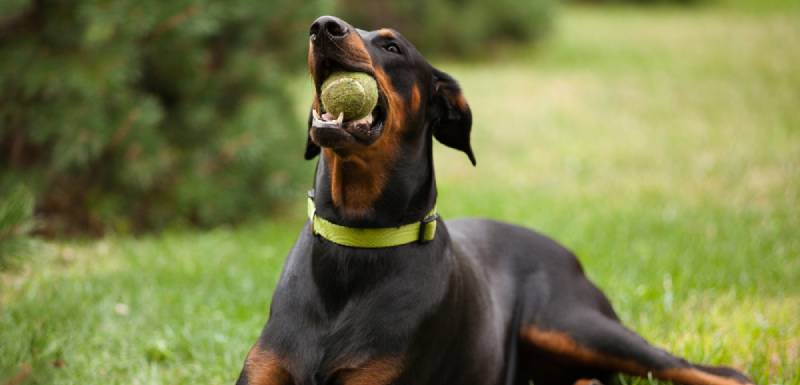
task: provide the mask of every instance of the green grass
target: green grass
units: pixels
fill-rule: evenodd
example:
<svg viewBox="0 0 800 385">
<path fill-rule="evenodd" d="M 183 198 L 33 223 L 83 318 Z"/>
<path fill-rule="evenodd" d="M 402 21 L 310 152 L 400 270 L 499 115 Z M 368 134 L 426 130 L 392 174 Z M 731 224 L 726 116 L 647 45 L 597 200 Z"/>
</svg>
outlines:
<svg viewBox="0 0 800 385">
<path fill-rule="evenodd" d="M 800 385 L 800 72 L 800 18 L 795 11 L 748 12 L 737 8 L 613 8 L 566 8 L 556 35 L 546 45 L 475 65 L 436 62 L 461 80 L 475 117 L 474 138 L 478 167 L 473 169 L 463 155 L 442 147 L 435 152 L 440 185 L 440 209 L 447 217 L 482 216 L 528 225 L 554 237 L 580 255 L 588 273 L 607 293 L 625 322 L 654 342 L 695 361 L 733 365 L 750 373 L 759 384 Z M 143 238 L 113 237 L 101 241 L 47 243 L 26 265 L 0 276 L 0 384 L 31 366 L 26 384 L 233 384 L 245 354 L 266 319 L 269 299 L 283 260 L 303 220 L 303 194 L 299 190 L 296 216 L 233 229 L 222 228 L 211 232 L 172 232 Z M 305 109 L 308 96 L 301 96 L 299 109 Z"/>
</svg>

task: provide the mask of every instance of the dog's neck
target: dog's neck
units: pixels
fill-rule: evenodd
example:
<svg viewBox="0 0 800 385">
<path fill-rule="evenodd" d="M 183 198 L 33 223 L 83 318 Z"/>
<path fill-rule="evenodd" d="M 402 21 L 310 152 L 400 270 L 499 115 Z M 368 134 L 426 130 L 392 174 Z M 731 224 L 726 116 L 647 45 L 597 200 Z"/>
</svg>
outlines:
<svg viewBox="0 0 800 385">
<path fill-rule="evenodd" d="M 384 156 L 387 154 L 376 152 L 343 156 L 329 149 L 323 149 L 317 164 L 314 187 L 314 200 L 317 214 L 330 221 L 344 226 L 373 228 L 399 226 L 420 220 L 432 209 L 436 201 L 436 187 L 432 162 L 432 139 L 427 138 L 422 145 L 397 146 L 396 156 Z"/>
</svg>

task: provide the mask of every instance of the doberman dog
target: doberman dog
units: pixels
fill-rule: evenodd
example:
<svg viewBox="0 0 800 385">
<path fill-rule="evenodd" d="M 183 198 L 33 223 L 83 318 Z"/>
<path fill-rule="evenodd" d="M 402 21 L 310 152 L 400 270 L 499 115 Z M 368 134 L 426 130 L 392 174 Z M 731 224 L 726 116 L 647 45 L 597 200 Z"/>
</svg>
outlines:
<svg viewBox="0 0 800 385">
<path fill-rule="evenodd" d="M 316 89 L 311 108 L 305 159 L 318 158 L 313 191 L 313 214 L 289 254 L 272 298 L 269 320 L 247 357 L 237 385 L 484 385 L 571 385 L 613 381 L 617 372 L 693 385 L 739 385 L 753 382 L 732 368 L 695 365 L 653 346 L 621 323 L 604 294 L 585 276 L 577 257 L 554 241 L 532 230 L 488 220 L 469 219 L 445 222 L 431 214 L 437 197 L 432 158 L 433 137 L 446 146 L 462 151 L 476 164 L 470 142 L 471 111 L 455 79 L 430 65 L 416 49 L 394 29 L 363 31 L 333 16 L 317 18 L 310 30 L 308 65 Z M 338 70 L 366 72 L 377 81 L 380 100 L 371 115 L 358 121 L 342 121 L 325 112 L 318 96 L 324 78 Z M 339 230 L 352 233 L 376 231 L 384 235 L 409 227 L 420 234 L 395 244 L 358 246 L 332 237 Z"/>
</svg>

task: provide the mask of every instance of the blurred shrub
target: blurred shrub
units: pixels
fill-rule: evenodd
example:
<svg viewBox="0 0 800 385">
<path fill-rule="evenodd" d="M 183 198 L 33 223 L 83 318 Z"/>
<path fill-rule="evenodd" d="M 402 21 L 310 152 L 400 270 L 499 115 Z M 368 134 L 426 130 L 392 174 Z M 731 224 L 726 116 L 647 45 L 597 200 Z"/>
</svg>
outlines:
<svg viewBox="0 0 800 385">
<path fill-rule="evenodd" d="M 597 4 L 621 4 L 625 3 L 632 4 L 696 4 L 706 2 L 706 0 L 567 0 L 574 3 Z"/>
<path fill-rule="evenodd" d="M 10 189 L 0 189 L 0 196 L 4 197 L 0 201 L 0 270 L 9 266 L 15 259 L 26 251 L 28 244 L 27 236 L 32 227 L 33 199 L 29 191 L 20 185 Z"/>
<path fill-rule="evenodd" d="M 290 189 L 296 175 L 292 168 L 301 163 L 303 129 L 290 108 L 286 73 L 304 70 L 307 26 L 320 11 L 319 2 L 285 0 L 179 1 L 135 0 L 97 1 L 13 0 L 0 2 L 0 178 L 5 184 L 23 181 L 35 191 L 37 214 L 44 218 L 44 232 L 101 232 L 109 227 L 120 229 L 146 229 L 177 222 L 211 225 L 263 214 Z"/>
<path fill-rule="evenodd" d="M 374 29 L 384 27 L 392 27 L 399 31 L 425 54 L 451 55 L 476 57 L 483 53 L 495 43 L 533 41 L 545 35 L 552 25 L 557 0 L 441 0 L 437 1 L 425 0 L 392 1 L 387 0 L 338 0 L 336 13 L 355 26 L 365 29 Z"/>
<path fill-rule="evenodd" d="M 100 233 L 108 229 L 136 231 L 183 223 L 207 226 L 263 215 L 288 196 L 297 201 L 297 172 L 302 166 L 303 128 L 293 112 L 287 83 L 304 69 L 307 29 L 313 18 L 324 13 L 338 13 L 359 27 L 394 26 L 423 49 L 443 54 L 478 54 L 493 42 L 530 40 L 539 37 L 549 26 L 554 0 L 439 1 L 337 0 L 296 1 L 292 0 L 123 0 L 107 1 L 9 0 L 0 2 L 0 180 L 5 185 L 26 184 L 34 194 L 38 231 L 49 234 Z"/>
</svg>

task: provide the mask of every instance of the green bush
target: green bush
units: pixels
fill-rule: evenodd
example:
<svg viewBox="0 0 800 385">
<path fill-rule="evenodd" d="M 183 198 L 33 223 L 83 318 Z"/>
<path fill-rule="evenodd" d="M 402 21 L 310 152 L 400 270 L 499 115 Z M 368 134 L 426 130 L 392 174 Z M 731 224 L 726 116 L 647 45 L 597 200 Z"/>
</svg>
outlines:
<svg viewBox="0 0 800 385">
<path fill-rule="evenodd" d="M 0 4 L 0 159 L 0 178 L 10 181 L 23 181 L 35 191 L 38 212 L 44 220 L 43 232 L 101 232 L 109 228 L 146 229 L 177 222 L 211 225 L 266 213 L 291 187 L 296 175 L 291 167 L 301 162 L 303 129 L 292 112 L 287 87 L 287 74 L 303 70 L 308 23 L 321 12 L 319 1 L 301 2 L 288 0 L 184 1 L 124 0 L 102 1 L 13 0 Z"/>
<path fill-rule="evenodd" d="M 419 0 L 412 0 L 400 2 L 387 0 L 341 0 L 337 3 L 338 14 L 357 27 L 368 29 L 391 27 L 398 30 L 425 54 L 452 55 L 478 57 L 497 43 L 512 42 L 524 42 L 539 39 L 551 28 L 556 4 L 556 0 L 499 0 L 492 1 L 472 0 L 445 0 L 441 1 Z"/>
<path fill-rule="evenodd" d="M 0 196 L 3 197 L 0 201 L 0 270 L 9 266 L 13 261 L 27 250 L 29 241 L 27 237 L 32 227 L 33 199 L 29 191 L 20 185 L 7 190 L 0 188 Z"/>
<path fill-rule="evenodd" d="M 707 2 L 707 0 L 568 0 L 575 3 L 600 4 L 615 4 L 613 3 L 621 4 L 625 3 L 632 4 L 643 4 L 641 5 L 650 4 L 696 4 L 704 2 Z"/>
<path fill-rule="evenodd" d="M 491 3 L 476 0 L 433 2 L 418 0 L 403 2 L 360 0 L 231 0 L 178 0 L 174 1 L 134 0 L 98 1 L 10 0 L 0 2 L 0 169 L 0 181 L 9 184 L 23 183 L 33 191 L 38 232 L 49 234 L 81 233 L 100 234 L 109 229 L 124 231 L 148 230 L 173 224 L 216 225 L 264 215 L 287 198 L 298 202 L 296 182 L 301 168 L 304 131 L 292 105 L 288 83 L 304 70 L 308 26 L 319 14 L 337 13 L 361 27 L 390 25 L 396 27 L 422 48 L 439 53 L 476 54 L 496 41 L 522 41 L 538 37 L 548 28 L 553 0 L 526 1 L 500 0 Z"/>
</svg>

